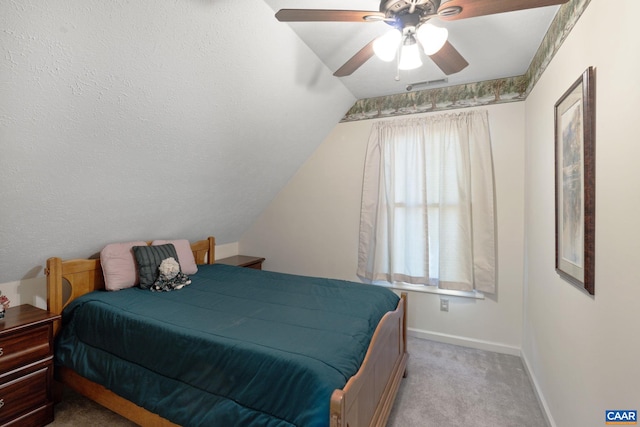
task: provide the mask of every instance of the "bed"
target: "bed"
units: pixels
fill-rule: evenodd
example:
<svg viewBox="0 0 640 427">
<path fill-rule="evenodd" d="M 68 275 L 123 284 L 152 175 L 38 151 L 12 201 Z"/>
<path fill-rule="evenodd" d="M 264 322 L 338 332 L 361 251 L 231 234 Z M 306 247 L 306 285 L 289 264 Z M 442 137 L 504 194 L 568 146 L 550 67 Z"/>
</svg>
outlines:
<svg viewBox="0 0 640 427">
<path fill-rule="evenodd" d="M 406 294 L 399 297 L 385 289 L 349 282 L 290 275 L 215 264 L 215 239 L 211 237 L 189 245 L 200 270 L 191 277 L 192 283 L 179 291 L 158 293 L 136 288 L 104 293 L 104 280 L 100 259 L 65 260 L 51 257 L 47 262 L 48 310 L 63 315 L 63 321 L 53 327 L 57 336 L 55 377 L 58 381 L 140 425 L 168 426 L 181 425 L 244 425 L 360 427 L 385 425 L 406 368 Z M 371 302 L 359 304 L 370 294 L 375 294 Z M 364 306 L 377 307 L 377 311 L 365 310 Z M 133 347 L 139 340 L 141 349 Z"/>
</svg>

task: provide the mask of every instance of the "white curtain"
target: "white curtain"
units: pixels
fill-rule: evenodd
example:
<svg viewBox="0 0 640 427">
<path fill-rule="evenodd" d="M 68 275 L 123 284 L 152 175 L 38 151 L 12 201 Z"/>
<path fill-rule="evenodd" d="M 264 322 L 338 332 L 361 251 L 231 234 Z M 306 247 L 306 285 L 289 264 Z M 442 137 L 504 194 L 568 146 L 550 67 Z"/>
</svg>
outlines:
<svg viewBox="0 0 640 427">
<path fill-rule="evenodd" d="M 376 122 L 369 139 L 364 170 L 357 275 L 366 280 L 436 285 L 444 289 L 495 293 L 495 233 L 493 168 L 487 111 L 472 111 L 458 114 L 447 114 Z"/>
</svg>

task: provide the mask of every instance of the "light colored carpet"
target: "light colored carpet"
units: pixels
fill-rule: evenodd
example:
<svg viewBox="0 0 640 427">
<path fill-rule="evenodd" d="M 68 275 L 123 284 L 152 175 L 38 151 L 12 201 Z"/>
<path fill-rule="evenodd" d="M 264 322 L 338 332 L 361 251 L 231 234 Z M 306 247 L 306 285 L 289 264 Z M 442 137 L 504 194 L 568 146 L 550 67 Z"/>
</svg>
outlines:
<svg viewBox="0 0 640 427">
<path fill-rule="evenodd" d="M 407 376 L 403 381 L 388 423 L 388 427 L 402 427 L 409 426 L 432 427 L 466 426 L 479 427 L 547 427 L 546 422 L 522 362 L 519 357 L 413 338 L 408 341 L 409 358 Z"/>
<path fill-rule="evenodd" d="M 407 376 L 400 385 L 400 391 L 391 414 L 388 427 L 457 427 L 463 425 L 474 427 L 546 427 L 546 423 L 520 358 L 512 356 L 424 340 L 410 337 L 408 341 L 409 358 Z M 63 401 L 55 407 L 55 421 L 48 426 L 62 427 L 91 426 L 127 427 L 136 425 L 72 391 L 65 391 Z"/>
<path fill-rule="evenodd" d="M 134 427 L 136 424 L 107 409 L 67 388 L 64 389 L 62 401 L 55 406 L 54 411 L 54 421 L 47 426 L 59 427 Z"/>
</svg>

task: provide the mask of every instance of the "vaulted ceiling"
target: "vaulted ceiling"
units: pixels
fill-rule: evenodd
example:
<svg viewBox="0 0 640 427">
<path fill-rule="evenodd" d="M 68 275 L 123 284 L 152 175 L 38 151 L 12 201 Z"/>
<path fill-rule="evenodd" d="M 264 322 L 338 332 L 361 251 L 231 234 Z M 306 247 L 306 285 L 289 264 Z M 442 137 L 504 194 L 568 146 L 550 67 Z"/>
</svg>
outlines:
<svg viewBox="0 0 640 427">
<path fill-rule="evenodd" d="M 273 11 L 261 0 L 187 0 L 175 2 L 112 0 L 63 0 L 52 2 L 23 0 L 0 2 L 0 283 L 42 275 L 44 263 L 49 256 L 75 257 L 95 254 L 108 242 L 184 237 L 192 240 L 215 234 L 219 243 L 237 242 L 245 231 L 355 102 L 355 98 L 288 27 L 273 19 Z"/>
<path fill-rule="evenodd" d="M 24 0 L 17 2 L 0 2 L 0 152 L 0 283 L 41 276 L 48 256 L 83 257 L 97 253 L 105 244 L 120 241 L 163 238 L 197 239 L 213 234 L 221 244 L 236 242 L 359 98 L 404 91 L 405 82 L 441 77 L 432 66 L 394 83 L 394 69 L 371 60 L 350 78 L 336 78 L 331 73 L 385 25 L 285 24 L 274 19 L 274 11 L 281 7 L 377 8 L 373 1 L 295 0 L 185 0 L 180 2 L 75 0 L 46 1 Z M 512 18 L 499 17 L 477 18 L 450 27 L 451 40 L 473 65 L 448 82 L 473 81 L 523 73 L 555 9 L 514 13 Z"/>
<path fill-rule="evenodd" d="M 527 69 L 559 6 L 548 6 L 538 8 L 471 18 L 454 21 L 434 20 L 437 25 L 448 29 L 450 42 L 469 63 L 468 67 L 457 73 L 447 76 L 427 57 L 423 55 L 423 66 L 415 70 L 397 72 L 396 62 L 383 62 L 374 56 L 351 75 L 339 78 L 345 86 L 359 99 L 405 92 L 408 84 L 447 79 L 427 86 L 413 85 L 417 88 L 422 89 L 468 83 L 522 75 Z M 374 39 L 388 31 L 391 27 L 383 22 L 356 23 L 352 22 L 291 22 L 281 24 L 290 26 L 332 72 L 338 69 L 359 50 Z M 274 12 L 283 9 L 326 9 L 379 11 L 380 1 L 374 0 L 265 0 Z"/>
</svg>

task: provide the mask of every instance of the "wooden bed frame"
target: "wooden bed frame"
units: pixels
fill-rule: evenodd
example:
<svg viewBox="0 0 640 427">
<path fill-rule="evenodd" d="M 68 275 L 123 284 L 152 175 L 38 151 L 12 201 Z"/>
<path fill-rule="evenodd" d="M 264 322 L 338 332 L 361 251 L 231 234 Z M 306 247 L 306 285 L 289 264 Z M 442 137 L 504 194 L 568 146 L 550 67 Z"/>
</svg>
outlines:
<svg viewBox="0 0 640 427">
<path fill-rule="evenodd" d="M 408 354 L 406 350 L 406 304 L 407 296 L 404 292 L 395 311 L 389 312 L 382 318 L 373 336 L 362 365 L 357 373 L 351 377 L 343 389 L 336 389 L 331 396 L 330 409 L 330 427 L 346 427 L 385 426 L 399 387 L 401 378 L 405 375 Z M 77 259 L 64 261 L 56 257 L 47 259 L 47 303 L 49 311 L 60 315 L 65 306 L 74 299 L 89 292 L 105 289 L 100 259 Z M 57 381 L 68 386 L 105 407 L 142 426 L 175 426 L 177 425 L 119 396 L 102 386 L 79 375 L 69 368 L 56 367 L 55 376 Z M 215 259 L 215 238 L 209 238 L 190 244 L 197 264 L 213 264 Z M 60 329 L 60 321 L 54 325 L 54 335 Z"/>
</svg>

